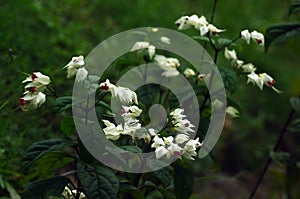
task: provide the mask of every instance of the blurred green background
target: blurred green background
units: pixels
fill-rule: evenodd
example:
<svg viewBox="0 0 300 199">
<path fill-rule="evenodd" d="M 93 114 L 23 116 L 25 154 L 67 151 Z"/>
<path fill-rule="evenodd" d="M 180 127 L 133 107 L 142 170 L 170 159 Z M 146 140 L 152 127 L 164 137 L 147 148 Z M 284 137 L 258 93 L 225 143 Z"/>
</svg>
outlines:
<svg viewBox="0 0 300 199">
<path fill-rule="evenodd" d="M 213 0 L 179 0 L 175 1 L 145 0 L 110 1 L 106 0 L 56 0 L 52 1 L 42 0 L 15 0 L 9 1 L 1 0 L 0 9 L 0 63 L 1 67 L 0 74 L 0 107 L 3 106 L 0 111 L 0 174 L 6 177 L 15 188 L 22 190 L 22 185 L 26 183 L 26 177 L 19 173 L 20 158 L 25 148 L 35 141 L 52 137 L 63 137 L 59 127 L 60 118 L 47 111 L 52 103 L 47 103 L 37 111 L 29 112 L 22 112 L 18 107 L 18 98 L 22 95 L 23 89 L 21 82 L 25 77 L 20 71 L 28 73 L 35 71 L 41 71 L 51 77 L 60 95 L 71 95 L 73 80 L 66 79 L 66 73 L 62 68 L 73 56 L 81 54 L 85 56 L 99 43 L 112 35 L 128 29 L 148 26 L 169 28 L 176 30 L 175 22 L 180 16 L 194 14 L 203 15 L 210 19 Z M 300 77 L 299 62 L 300 42 L 299 37 L 279 45 L 272 46 L 266 54 L 263 48 L 253 44 L 248 46 L 243 41 L 237 42 L 243 46 L 238 52 L 239 58 L 256 65 L 261 72 L 266 72 L 275 78 L 277 88 L 285 92 L 280 96 L 267 87 L 262 92 L 256 87 L 246 84 L 246 78 L 239 79 L 240 85 L 233 97 L 238 102 L 242 110 L 240 119 L 227 119 L 223 134 L 213 152 L 221 169 L 217 170 L 208 158 L 198 161 L 194 169 L 199 176 L 195 194 L 199 194 L 206 198 L 216 198 L 222 194 L 229 197 L 232 192 L 244 195 L 251 189 L 257 176 L 268 156 L 284 123 L 290 109 L 289 98 L 300 94 Z M 216 11 L 214 23 L 217 27 L 228 30 L 221 35 L 228 38 L 235 38 L 242 29 L 257 30 L 264 33 L 267 27 L 277 24 L 287 22 L 299 21 L 300 15 L 287 17 L 290 0 L 219 0 Z M 282 150 L 287 150 L 299 159 L 300 150 L 299 144 L 299 136 L 287 134 L 281 144 Z M 260 192 L 265 191 L 270 197 L 280 191 L 280 183 L 275 183 L 271 177 L 266 179 Z M 230 64 L 221 56 L 219 65 Z M 182 31 L 190 35 L 197 35 L 197 31 Z"/>
</svg>

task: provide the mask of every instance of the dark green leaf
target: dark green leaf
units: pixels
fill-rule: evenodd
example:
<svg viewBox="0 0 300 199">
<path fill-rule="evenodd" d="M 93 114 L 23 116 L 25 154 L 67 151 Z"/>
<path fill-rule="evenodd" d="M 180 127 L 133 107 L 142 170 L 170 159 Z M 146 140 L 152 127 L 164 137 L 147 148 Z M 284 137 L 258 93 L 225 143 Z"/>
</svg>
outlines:
<svg viewBox="0 0 300 199">
<path fill-rule="evenodd" d="M 53 106 L 53 110 L 57 113 L 58 113 L 71 108 L 72 106 L 72 96 L 63 96 L 65 97 L 60 97 L 56 99 L 55 104 Z"/>
<path fill-rule="evenodd" d="M 299 118 L 295 120 L 288 126 L 288 130 L 291 132 L 300 132 L 300 119 Z"/>
<path fill-rule="evenodd" d="M 225 88 L 226 88 L 226 90 L 230 92 L 231 93 L 232 93 L 236 90 L 238 81 L 236 74 L 231 68 L 219 67 L 219 70 L 223 80 Z"/>
<path fill-rule="evenodd" d="M 190 169 L 187 169 L 178 165 L 175 165 L 174 170 L 174 188 L 175 190 L 176 198 L 181 199 L 188 199 L 191 195 L 193 191 L 194 185 L 194 176 Z"/>
<path fill-rule="evenodd" d="M 237 44 L 233 42 L 232 44 L 232 40 L 224 38 L 218 38 L 217 40 L 218 44 L 222 47 L 225 46 L 229 47 L 227 46 L 237 46 Z"/>
<path fill-rule="evenodd" d="M 300 112 L 300 98 L 296 97 L 292 97 L 291 99 L 290 97 L 290 102 L 292 107 L 298 112 Z"/>
<path fill-rule="evenodd" d="M 165 167 L 159 170 L 154 171 L 155 176 L 163 183 L 164 187 L 168 187 L 171 183 L 173 178 L 172 173 L 172 168 L 170 166 L 166 166 L 168 167 Z"/>
<path fill-rule="evenodd" d="M 285 24 L 272 26 L 267 29 L 266 34 L 266 39 L 265 46 L 266 52 L 270 46 L 287 40 L 299 34 L 300 32 L 300 23 L 297 23 L 293 24 Z"/>
<path fill-rule="evenodd" d="M 164 188 L 157 186 L 152 182 L 150 181 L 146 181 L 145 184 L 146 187 L 150 187 L 155 189 L 161 193 L 162 193 L 165 198 L 168 199 L 174 199 L 174 196 L 166 190 Z M 182 199 L 184 199 L 183 197 Z"/>
<path fill-rule="evenodd" d="M 129 194 L 134 198 L 132 199 L 143 199 L 145 198 L 143 192 L 137 188 L 133 186 L 127 184 L 121 183 L 120 186 L 120 191 L 122 191 Z"/>
<path fill-rule="evenodd" d="M 122 146 L 119 148 L 123 148 L 121 149 L 134 153 L 142 153 L 142 149 L 141 149 L 137 146 L 133 146 L 129 145 L 127 146 Z"/>
<path fill-rule="evenodd" d="M 69 179 L 65 177 L 61 176 L 57 176 L 43 180 L 34 182 L 26 186 L 25 189 L 24 194 L 22 198 L 27 199 L 44 199 L 48 198 L 52 196 L 60 196 L 60 195 L 63 191 L 65 186 L 69 183 Z"/>
<path fill-rule="evenodd" d="M 210 42 L 209 38 L 205 36 L 193 36 L 192 38 L 196 40 L 207 42 Z M 214 38 L 213 40 L 212 38 L 212 43 L 215 44 Z"/>
<path fill-rule="evenodd" d="M 69 136 L 73 135 L 76 131 L 76 129 L 73 118 L 71 117 L 66 117 L 62 119 L 60 123 L 60 128 L 63 133 L 65 133 L 65 135 Z"/>
<path fill-rule="evenodd" d="M 139 104 L 140 102 L 144 104 L 148 107 L 152 105 L 154 100 L 156 97 L 160 92 L 159 86 L 154 84 L 147 84 L 143 86 L 139 88 L 138 88 L 136 92 L 139 97 Z"/>
<path fill-rule="evenodd" d="M 110 199 L 117 198 L 117 197 L 119 190 L 119 183 L 118 179 L 114 173 L 113 174 L 112 170 L 104 166 L 96 165 L 84 165 L 83 163 L 79 162 L 78 162 L 77 166 L 78 172 L 78 176 L 88 198 L 97 199 Z"/>
<path fill-rule="evenodd" d="M 61 139 L 52 139 L 48 140 L 45 140 L 37 142 L 31 145 L 25 152 L 25 153 L 22 158 L 21 162 L 22 170 L 24 171 L 28 169 L 32 166 L 36 164 L 36 161 L 42 157 L 44 155 L 50 152 L 56 151 L 65 147 L 71 146 L 75 145 L 75 143 L 69 140 Z"/>
<path fill-rule="evenodd" d="M 300 0 L 295 0 L 291 2 L 289 9 L 288 15 L 290 15 L 296 13 L 300 11 Z"/>
</svg>

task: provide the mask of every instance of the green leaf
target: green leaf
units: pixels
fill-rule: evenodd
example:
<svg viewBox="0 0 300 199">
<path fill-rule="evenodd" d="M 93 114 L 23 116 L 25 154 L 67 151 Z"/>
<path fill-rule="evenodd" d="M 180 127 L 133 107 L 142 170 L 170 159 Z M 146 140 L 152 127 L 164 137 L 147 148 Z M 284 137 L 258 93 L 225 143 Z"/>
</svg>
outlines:
<svg viewBox="0 0 300 199">
<path fill-rule="evenodd" d="M 164 187 L 168 187 L 172 182 L 173 178 L 172 173 L 172 167 L 168 166 L 166 167 L 165 167 L 159 170 L 154 171 L 155 176 L 163 183 Z"/>
<path fill-rule="evenodd" d="M 288 127 L 288 130 L 291 132 L 295 132 L 296 133 L 300 132 L 300 118 L 297 118 L 299 119 L 295 119 Z"/>
<path fill-rule="evenodd" d="M 120 186 L 120 191 L 122 191 L 126 193 L 129 193 L 133 198 L 134 199 L 143 199 L 145 198 L 143 192 L 137 188 L 133 186 L 127 184 L 121 183 Z"/>
<path fill-rule="evenodd" d="M 9 182 L 4 179 L 3 178 L 1 174 L 0 177 L 0 185 L 2 189 L 6 189 L 8 191 L 10 198 L 11 199 L 21 199 L 21 198 L 18 194 L 14 188 Z"/>
<path fill-rule="evenodd" d="M 196 40 L 207 42 L 209 43 L 210 41 L 208 37 L 204 36 L 193 36 L 192 38 Z M 212 37 L 211 39 L 213 44 L 215 44 L 215 41 Z"/>
<path fill-rule="evenodd" d="M 60 123 L 60 128 L 63 133 L 67 136 L 69 136 L 73 135 L 76 131 L 76 129 L 73 118 L 71 117 L 66 117 L 62 119 Z"/>
<path fill-rule="evenodd" d="M 291 99 L 290 97 L 290 102 L 292 107 L 298 112 L 300 112 L 300 98 L 298 97 L 292 97 Z"/>
<path fill-rule="evenodd" d="M 69 183 L 69 179 L 65 177 L 61 176 L 54 176 L 56 177 L 49 178 L 47 179 L 34 182 L 26 186 L 25 189 L 24 194 L 22 198 L 27 199 L 44 199 L 48 198 L 52 196 L 60 196 L 63 191 L 65 186 Z"/>
<path fill-rule="evenodd" d="M 39 159 L 46 154 L 50 152 L 56 151 L 65 147 L 67 147 L 75 145 L 76 144 L 72 141 L 63 139 L 52 139 L 48 140 L 45 140 L 37 142 L 31 145 L 25 152 L 21 160 L 21 166 L 23 171 L 28 170 L 31 166 L 35 165 L 38 159 Z"/>
<path fill-rule="evenodd" d="M 48 153 L 43 156 L 38 160 L 37 159 L 36 167 L 38 171 L 38 174 L 40 178 L 44 178 L 49 177 L 55 174 L 55 171 L 73 161 L 74 161 L 74 159 L 68 155 L 64 153 L 58 152 L 50 152 L 52 153 Z"/>
<path fill-rule="evenodd" d="M 152 105 L 154 100 L 156 97 L 160 92 L 159 86 L 155 84 L 147 84 L 137 89 L 136 92 L 139 97 L 139 104 L 140 102 L 142 103 L 148 107 Z"/>
<path fill-rule="evenodd" d="M 270 46 L 276 44 L 280 43 L 289 39 L 299 34 L 300 32 L 300 23 L 296 23 L 292 24 L 285 24 L 272 26 L 267 29 L 266 34 L 266 39 L 265 46 L 266 52 Z"/>
<path fill-rule="evenodd" d="M 134 153 L 142 153 L 143 152 L 142 149 L 137 146 L 127 145 L 129 146 L 120 146 L 120 148 L 122 148 L 124 150 Z"/>
<path fill-rule="evenodd" d="M 165 189 L 156 185 L 152 182 L 150 181 L 146 181 L 144 186 L 146 187 L 150 187 L 155 189 L 161 193 L 162 193 L 165 198 L 168 199 L 174 199 L 174 196 Z M 183 197 L 182 199 L 184 199 Z"/>
<path fill-rule="evenodd" d="M 81 162 L 78 162 L 77 166 L 78 172 L 78 176 L 88 198 L 99 199 L 110 199 L 117 198 L 118 193 L 119 189 L 119 183 L 118 179 L 114 173 L 113 174 L 112 170 L 104 166 L 96 165 L 85 165 Z"/>
<path fill-rule="evenodd" d="M 219 67 L 219 71 L 222 77 L 224 84 L 225 87 L 227 91 L 230 91 L 228 92 L 232 93 L 236 90 L 238 81 L 236 74 L 231 68 Z"/>
<path fill-rule="evenodd" d="M 194 176 L 190 169 L 187 169 L 178 165 L 175 165 L 174 170 L 174 188 L 175 190 L 176 198 L 181 199 L 188 199 L 191 195 L 193 191 L 194 185 Z"/>
<path fill-rule="evenodd" d="M 288 161 L 289 161 L 290 157 L 290 154 L 285 152 L 277 152 L 271 151 L 270 154 L 270 156 L 274 162 L 279 162 L 284 163 Z"/>
<path fill-rule="evenodd" d="M 224 46 L 224 47 L 227 46 L 237 46 L 237 44 L 233 42 L 233 44 L 231 39 L 223 38 L 219 38 L 218 37 L 217 42 L 221 47 Z"/>
<path fill-rule="evenodd" d="M 289 9 L 288 15 L 290 15 L 296 13 L 300 11 L 300 0 L 295 0 L 291 2 Z"/>
<path fill-rule="evenodd" d="M 72 106 L 72 96 L 66 96 L 62 97 L 56 98 L 55 104 L 53 106 L 53 110 L 57 113 L 70 109 Z"/>
</svg>

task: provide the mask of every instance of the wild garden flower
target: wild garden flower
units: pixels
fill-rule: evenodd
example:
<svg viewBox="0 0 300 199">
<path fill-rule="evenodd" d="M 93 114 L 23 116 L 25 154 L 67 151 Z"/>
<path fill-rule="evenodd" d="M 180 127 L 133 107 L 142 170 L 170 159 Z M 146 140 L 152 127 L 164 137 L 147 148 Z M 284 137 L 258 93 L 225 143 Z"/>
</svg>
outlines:
<svg viewBox="0 0 300 199">
<path fill-rule="evenodd" d="M 143 49 L 148 49 L 148 54 L 150 58 L 151 60 L 152 58 L 153 57 L 155 53 L 155 48 L 156 50 L 155 46 L 149 44 L 151 43 L 144 41 L 139 41 L 141 42 L 136 42 L 133 46 L 130 51 L 142 50 Z"/>
<path fill-rule="evenodd" d="M 36 109 L 43 104 L 46 100 L 46 95 L 44 93 L 40 92 L 36 93 L 28 93 L 24 96 L 25 97 L 19 98 L 19 103 L 23 111 L 27 111 L 31 109 Z"/>
<path fill-rule="evenodd" d="M 190 21 L 190 17 L 188 16 L 184 16 L 180 17 L 178 20 L 177 19 L 175 23 L 178 27 L 178 30 L 184 30 L 188 29 L 192 26 L 194 25 L 193 22 Z"/>
<path fill-rule="evenodd" d="M 225 50 L 224 54 L 226 59 L 230 60 L 232 65 L 237 68 L 239 68 L 243 65 L 244 61 L 238 59 L 237 56 L 236 52 L 233 48 L 233 50 L 228 50 L 228 48 L 225 48 Z"/>
<path fill-rule="evenodd" d="M 118 140 L 119 139 L 121 134 L 123 133 L 123 129 L 121 124 L 117 125 L 117 126 L 109 121 L 107 120 L 102 120 L 104 123 L 106 127 L 103 130 L 105 134 L 107 139 L 116 140 Z"/>
<path fill-rule="evenodd" d="M 163 36 L 159 39 L 164 43 L 169 44 L 171 44 L 171 42 L 169 38 L 165 36 Z"/>
<path fill-rule="evenodd" d="M 247 63 L 249 64 L 245 64 L 241 66 L 241 67 L 243 71 L 243 72 L 247 73 L 251 73 L 255 71 L 256 70 L 255 66 L 251 63 Z"/>
<path fill-rule="evenodd" d="M 71 77 L 76 75 L 79 68 L 80 68 L 85 65 L 84 58 L 81 54 L 80 56 L 76 57 L 72 57 L 72 59 L 67 65 L 63 67 L 63 69 L 67 68 L 67 78 L 71 78 Z"/>
<path fill-rule="evenodd" d="M 209 24 L 207 27 L 209 31 L 210 31 L 212 35 L 216 35 L 218 33 L 223 32 L 226 30 L 219 29 L 212 24 Z"/>
<path fill-rule="evenodd" d="M 188 119 L 183 119 L 187 116 L 182 114 L 183 113 L 183 109 L 180 109 L 178 108 L 176 109 L 170 113 L 171 119 L 172 117 L 171 123 L 173 124 L 176 131 L 181 133 L 188 134 L 188 132 L 193 132 L 195 131 L 191 128 L 196 127 L 193 124 L 192 125 Z"/>
<path fill-rule="evenodd" d="M 33 93 L 43 92 L 49 84 L 51 81 L 49 77 L 39 72 L 35 72 L 33 73 L 23 81 L 21 82 L 24 83 L 29 83 L 25 86 L 25 90 L 24 94 L 26 94 L 30 92 Z"/>
<path fill-rule="evenodd" d="M 232 106 L 228 106 L 226 109 L 226 113 L 233 118 L 239 117 L 240 114 L 238 110 Z"/>
<path fill-rule="evenodd" d="M 121 116 L 124 118 L 134 118 L 139 117 L 142 112 L 142 109 L 140 109 L 136 106 L 135 105 L 131 106 L 122 106 Z"/>
<path fill-rule="evenodd" d="M 129 105 L 134 103 L 137 104 L 138 104 L 137 97 L 136 93 L 128 88 L 124 87 L 116 86 L 113 84 L 112 85 L 108 79 L 105 82 L 101 83 L 100 84 L 100 89 L 104 91 L 109 91 L 112 93 L 112 97 L 118 98 L 121 103 L 125 105 Z"/>
<path fill-rule="evenodd" d="M 176 143 L 181 144 L 189 140 L 189 136 L 185 134 L 177 134 L 175 140 Z"/>
<path fill-rule="evenodd" d="M 168 77 L 172 77 L 180 75 L 177 69 L 180 65 L 180 63 L 178 59 L 174 58 L 168 58 L 162 55 L 156 55 L 154 58 L 154 59 L 156 62 L 164 71 L 162 74 L 162 76 Z"/>
<path fill-rule="evenodd" d="M 245 40 L 247 44 L 250 44 L 251 35 L 248 29 L 244 29 L 246 30 L 241 31 L 241 38 Z"/>
<path fill-rule="evenodd" d="M 194 72 L 195 71 L 190 68 L 186 68 L 183 73 L 185 73 L 183 74 L 187 77 L 191 77 L 196 75 L 196 73 Z"/>
<path fill-rule="evenodd" d="M 62 194 L 63 197 L 67 199 L 86 199 L 86 197 L 81 191 L 79 195 L 77 191 L 78 190 L 72 190 L 67 186 L 66 186 L 63 191 Z"/>
<path fill-rule="evenodd" d="M 250 34 L 252 39 L 257 43 L 262 46 L 264 46 L 265 41 L 264 40 L 264 35 L 261 33 L 256 31 L 252 31 Z"/>
<path fill-rule="evenodd" d="M 196 140 L 192 140 L 192 139 L 188 141 L 185 145 L 183 149 L 183 154 L 182 152 L 183 157 L 188 158 L 186 159 L 194 160 L 193 156 L 196 156 L 197 155 L 196 150 L 198 147 L 202 146 L 202 143 L 199 142 L 199 138 L 194 139 Z"/>
</svg>

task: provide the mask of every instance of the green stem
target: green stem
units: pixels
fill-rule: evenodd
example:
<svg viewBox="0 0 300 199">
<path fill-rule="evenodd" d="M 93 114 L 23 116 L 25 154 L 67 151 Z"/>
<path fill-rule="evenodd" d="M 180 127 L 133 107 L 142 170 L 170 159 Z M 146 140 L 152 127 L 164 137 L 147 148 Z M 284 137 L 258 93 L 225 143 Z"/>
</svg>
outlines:
<svg viewBox="0 0 300 199">
<path fill-rule="evenodd" d="M 251 193 L 248 199 L 252 199 L 254 196 L 260 184 L 263 179 L 263 178 L 267 171 L 272 161 L 272 159 L 269 155 L 269 157 L 255 185 L 251 192 Z M 275 145 L 272 151 L 275 152 L 276 152 L 278 148 L 283 136 L 286 131 L 288 126 L 292 119 L 295 112 L 295 111 L 293 108 L 290 112 L 290 113 L 287 120 L 286 121 L 282 129 Z"/>
</svg>

